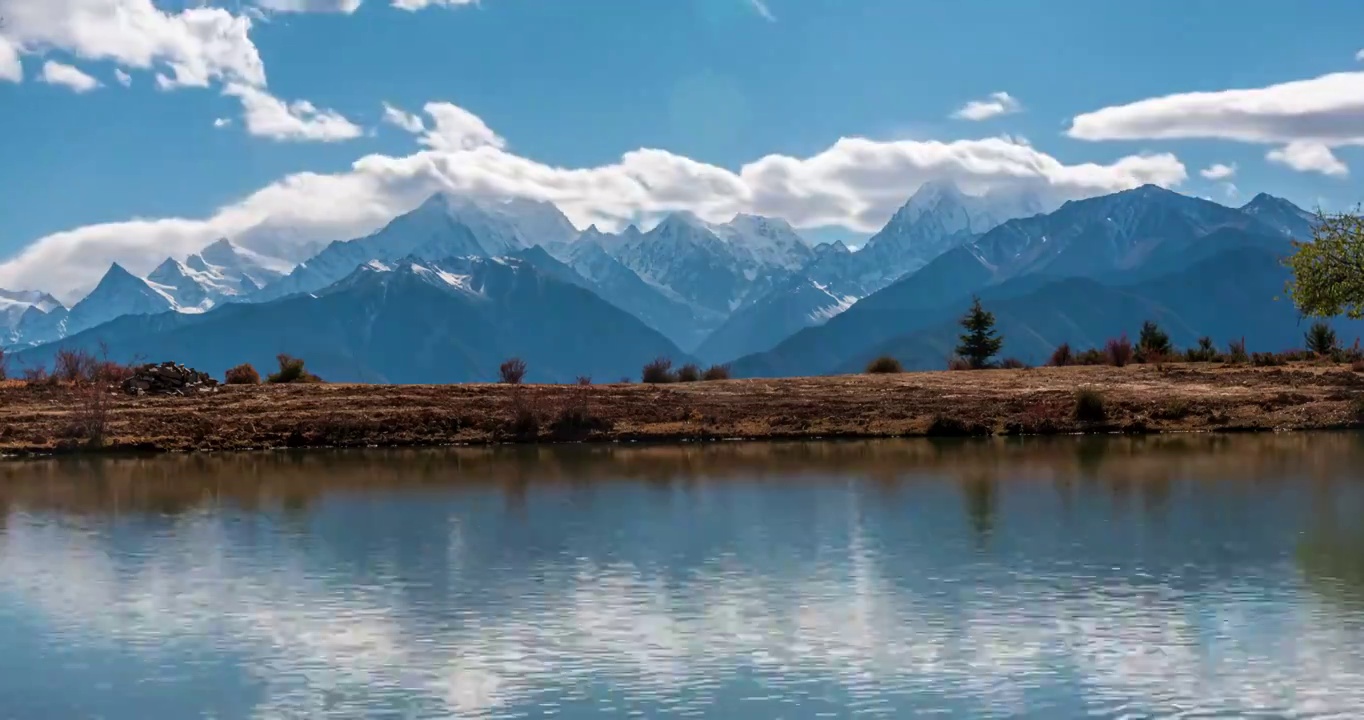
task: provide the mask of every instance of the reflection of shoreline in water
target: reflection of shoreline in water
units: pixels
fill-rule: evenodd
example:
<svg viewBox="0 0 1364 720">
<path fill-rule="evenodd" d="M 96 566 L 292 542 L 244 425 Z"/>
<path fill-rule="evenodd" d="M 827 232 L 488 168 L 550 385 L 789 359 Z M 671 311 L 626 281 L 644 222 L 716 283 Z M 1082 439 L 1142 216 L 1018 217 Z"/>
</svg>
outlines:
<svg viewBox="0 0 1364 720">
<path fill-rule="evenodd" d="M 1347 433 L 1047 438 L 972 440 L 890 440 L 817 443 L 723 443 L 684 445 L 565 446 L 192 454 L 149 457 L 81 457 L 0 462 L 0 512 L 8 508 L 50 509 L 68 512 L 173 514 L 226 502 L 245 509 L 283 505 L 298 510 L 326 494 L 370 491 L 437 491 L 465 487 L 497 487 L 511 499 L 526 492 L 531 485 L 560 484 L 581 487 L 620 481 L 646 482 L 668 487 L 729 480 L 793 483 L 819 482 L 831 475 L 853 476 L 893 487 L 928 476 L 943 476 L 987 490 L 1002 475 L 1034 481 L 1050 481 L 1065 489 L 1083 483 L 1105 485 L 1118 501 L 1135 491 L 1149 507 L 1166 503 L 1171 480 L 1194 478 L 1204 481 L 1274 482 L 1305 477 L 1326 482 L 1350 479 L 1349 462 L 1364 466 L 1364 436 Z"/>
<path fill-rule="evenodd" d="M 190 457 L 0 465 L 0 493 L 11 517 L 0 533 L 0 611 L 9 597 L 42 614 L 69 639 L 130 645 L 149 658 L 197 643 L 240 655 L 264 687 L 254 717 L 272 718 L 322 712 L 318 698 L 336 696 L 330 711 L 362 716 L 372 706 L 415 696 L 423 709 L 469 716 L 515 707 L 534 713 L 545 687 L 564 688 L 563 706 L 586 696 L 622 709 L 712 710 L 741 675 L 761 678 L 760 692 L 819 706 L 832 684 L 858 705 L 887 712 L 913 695 L 971 716 L 1027 710 L 1040 681 L 1068 687 L 1085 702 L 1039 714 L 1056 718 L 1083 707 L 1130 710 L 1350 710 L 1364 705 L 1364 634 L 1295 590 L 1276 552 L 1297 525 L 1292 502 L 1267 510 L 1287 528 L 1216 525 L 1183 539 L 1205 512 L 1256 506 L 1311 477 L 1310 504 L 1340 511 L 1364 450 L 1355 436 L 1205 438 L 1166 445 L 1119 437 L 1098 452 L 1067 442 L 952 444 L 878 442 L 806 446 L 441 451 Z M 697 551 L 687 533 L 705 508 L 720 526 L 694 529 L 711 542 Z M 1137 513 L 1122 502 L 1150 487 L 1163 488 Z M 600 492 L 584 521 L 564 502 L 589 501 Z M 1223 546 L 1243 538 L 1251 546 L 1229 559 Z M 67 508 L 88 516 L 54 521 L 47 513 Z M 973 529 L 988 541 L 983 550 L 966 541 Z M 166 508 L 174 518 L 139 517 Z M 1089 547 L 1089 539 L 1131 546 Z M 1163 556 L 1187 542 L 1184 556 Z"/>
</svg>

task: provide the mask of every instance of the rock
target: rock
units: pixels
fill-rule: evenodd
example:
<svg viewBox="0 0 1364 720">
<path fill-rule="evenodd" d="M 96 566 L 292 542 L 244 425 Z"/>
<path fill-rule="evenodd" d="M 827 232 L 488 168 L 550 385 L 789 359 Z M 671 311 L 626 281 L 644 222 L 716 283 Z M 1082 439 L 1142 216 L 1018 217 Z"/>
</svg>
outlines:
<svg viewBox="0 0 1364 720">
<path fill-rule="evenodd" d="M 125 393 L 136 396 L 147 394 L 184 396 L 190 390 L 201 393 L 218 391 L 218 382 L 206 373 L 200 372 L 172 362 L 164 362 L 159 364 L 145 364 L 134 369 L 132 375 L 123 382 L 122 388 Z"/>
</svg>

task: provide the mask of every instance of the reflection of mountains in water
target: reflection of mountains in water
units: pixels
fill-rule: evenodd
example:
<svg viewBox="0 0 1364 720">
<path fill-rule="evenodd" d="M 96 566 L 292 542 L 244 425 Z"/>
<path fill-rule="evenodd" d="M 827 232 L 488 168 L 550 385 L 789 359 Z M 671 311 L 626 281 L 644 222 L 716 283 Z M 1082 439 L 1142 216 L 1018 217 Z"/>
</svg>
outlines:
<svg viewBox="0 0 1364 720">
<path fill-rule="evenodd" d="M 1158 714 L 1177 708 L 1220 716 L 1347 712 L 1364 705 L 1364 633 L 1298 592 L 1284 554 L 1302 529 L 1301 512 L 1345 507 L 1364 445 L 1347 434 L 946 443 L 894 442 L 229 455 L 16 463 L 0 466 L 9 522 L 0 532 L 0 572 L 6 591 L 77 648 L 92 638 L 126 645 L 131 663 L 173 667 L 186 686 L 214 682 L 176 653 L 230 653 L 262 681 L 257 717 L 325 716 L 312 702 L 325 695 L 350 704 L 329 710 L 360 717 L 400 695 L 409 710 L 466 717 L 535 711 L 541 701 L 586 718 L 605 701 L 650 715 L 771 716 L 778 706 L 743 703 L 736 688 L 800 703 L 800 712 L 856 706 L 904 716 L 929 707 L 961 716 L 1077 717 L 1094 710 Z M 1126 494 L 1162 484 L 1171 488 L 1165 514 L 1120 511 Z M 982 553 L 961 516 L 985 515 L 990 542 Z M 239 512 L 235 507 L 301 504 L 308 514 Z M 59 507 L 93 512 L 97 516 L 53 521 L 42 514 Z M 1054 486 L 1073 501 L 1070 515 L 1059 514 Z M 220 687 L 208 685 L 193 702 L 218 702 Z M 164 500 L 175 517 L 145 517 Z"/>
<path fill-rule="evenodd" d="M 329 494 L 374 491 L 449 491 L 493 487 L 518 495 L 532 485 L 563 484 L 582 486 L 626 481 L 681 486 L 738 480 L 790 484 L 820 483 L 835 475 L 873 481 L 888 488 L 946 478 L 972 486 L 1001 482 L 1051 482 L 1064 489 L 1080 483 L 1106 489 L 1119 498 L 1126 495 L 1159 496 L 1174 479 L 1213 482 L 1279 482 L 1308 478 L 1324 481 L 1352 479 L 1350 468 L 1364 465 L 1364 436 L 1342 434 L 1207 435 L 1059 438 L 1000 438 L 984 440 L 902 440 L 831 442 L 461 448 L 410 450 L 273 452 L 98 458 L 62 458 L 0 463 L 0 508 L 53 509 L 69 512 L 148 512 L 173 514 L 209 504 L 229 503 L 248 509 L 282 503 L 296 509 Z"/>
</svg>

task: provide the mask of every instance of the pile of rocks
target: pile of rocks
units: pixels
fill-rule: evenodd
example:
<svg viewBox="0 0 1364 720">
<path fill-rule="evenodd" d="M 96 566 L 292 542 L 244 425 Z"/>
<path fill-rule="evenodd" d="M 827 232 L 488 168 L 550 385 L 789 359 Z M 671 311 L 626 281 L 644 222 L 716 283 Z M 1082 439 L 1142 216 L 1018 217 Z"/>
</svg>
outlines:
<svg viewBox="0 0 1364 720">
<path fill-rule="evenodd" d="M 133 369 L 133 374 L 122 383 L 122 390 L 128 394 L 138 396 L 146 394 L 159 395 L 178 395 L 182 396 L 194 393 L 214 392 L 218 390 L 219 382 L 207 374 L 172 362 L 165 362 L 158 364 L 146 364 Z"/>
</svg>

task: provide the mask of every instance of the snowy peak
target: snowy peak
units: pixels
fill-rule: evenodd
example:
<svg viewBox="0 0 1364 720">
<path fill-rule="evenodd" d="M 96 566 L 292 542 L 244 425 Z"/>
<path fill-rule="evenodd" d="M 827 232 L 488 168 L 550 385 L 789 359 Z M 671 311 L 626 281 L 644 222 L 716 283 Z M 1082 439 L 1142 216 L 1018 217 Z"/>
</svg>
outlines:
<svg viewBox="0 0 1364 720">
<path fill-rule="evenodd" d="M 61 303 L 48 294 L 37 291 L 13 291 L 0 289 L 0 348 L 19 340 L 20 327 L 26 326 L 31 327 L 50 314 L 58 312 L 64 315 L 65 309 Z"/>
<path fill-rule="evenodd" d="M 169 258 L 148 275 L 147 280 L 168 293 L 181 311 L 204 311 L 230 300 L 242 298 L 257 291 L 266 284 L 279 279 L 288 266 L 287 262 L 248 251 L 233 244 L 225 238 L 215 242 L 182 262 Z"/>
<path fill-rule="evenodd" d="M 1239 210 L 1285 235 L 1298 240 L 1306 240 L 1311 237 L 1318 222 L 1317 216 L 1303 209 L 1290 201 L 1261 192 Z"/>
<path fill-rule="evenodd" d="M 125 315 L 155 314 L 179 309 L 167 286 L 149 282 L 134 275 L 118 264 L 114 262 L 92 292 L 71 308 L 65 329 L 66 334 L 77 333 Z"/>
<path fill-rule="evenodd" d="M 735 253 L 746 255 L 753 261 L 762 265 L 772 265 L 791 270 L 799 269 L 815 255 L 808 242 L 798 234 L 790 224 L 781 219 L 745 214 L 739 214 L 728 223 L 712 226 L 712 231 L 732 245 Z"/>
</svg>

